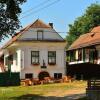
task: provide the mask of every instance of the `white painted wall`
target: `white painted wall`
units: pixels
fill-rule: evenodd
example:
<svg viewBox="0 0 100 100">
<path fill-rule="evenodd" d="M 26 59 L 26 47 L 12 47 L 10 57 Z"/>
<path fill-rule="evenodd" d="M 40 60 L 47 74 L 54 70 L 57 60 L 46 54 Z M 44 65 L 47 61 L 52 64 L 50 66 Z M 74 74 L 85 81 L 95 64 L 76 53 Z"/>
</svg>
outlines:
<svg viewBox="0 0 100 100">
<path fill-rule="evenodd" d="M 21 71 L 21 79 L 24 79 L 25 77 L 25 73 L 33 73 L 34 78 L 37 78 L 39 73 L 42 71 L 46 71 L 49 72 L 50 76 L 52 76 L 53 78 L 54 74 L 55 73 L 63 73 L 61 74 L 65 75 L 65 70 L 66 72 L 65 66 L 66 68 L 65 63 L 65 58 L 64 60 L 65 55 L 65 51 L 64 53 L 65 47 L 66 44 L 64 43 L 58 43 L 58 44 L 56 43 L 34 43 L 29 45 L 23 46 L 21 46 L 21 50 L 24 51 L 24 60 L 23 58 L 24 63 L 24 67 Z M 40 51 L 40 65 L 37 66 L 31 65 L 31 51 Z M 54 65 L 50 66 L 52 65 L 48 65 L 48 51 L 56 51 L 56 65 L 52 66 Z M 41 67 L 43 64 L 43 58 L 45 62 L 47 67 L 46 69 L 41 69 Z M 59 46 L 57 45 L 59 44 Z"/>
<path fill-rule="evenodd" d="M 62 73 L 64 77 L 66 69 L 66 67 L 65 62 L 66 64 L 65 58 L 66 54 L 65 56 L 65 51 L 66 43 L 64 42 L 46 42 L 48 43 L 44 42 L 20 42 L 22 43 L 18 43 L 14 50 L 14 52 L 12 48 L 12 52 L 14 55 L 17 51 L 17 55 L 18 59 L 17 57 L 18 64 L 16 66 L 16 62 L 14 58 L 13 60 L 13 64 L 11 66 L 11 71 L 14 72 L 21 72 L 20 75 L 21 79 L 24 79 L 25 77 L 25 73 L 33 73 L 34 78 L 37 78 L 39 73 L 42 71 L 47 71 L 50 75 L 52 78 L 54 75 L 54 73 Z M 40 53 L 40 65 L 38 66 L 31 65 L 31 51 L 39 51 Z M 48 51 L 56 51 L 56 65 L 48 65 Z M 41 69 L 41 67 L 43 64 L 43 60 L 44 60 L 47 67 L 46 69 Z M 6 56 L 4 57 L 9 56 L 9 50 L 7 51 L 6 49 L 5 55 Z"/>
<path fill-rule="evenodd" d="M 0 74 L 2 71 L 1 66 L 0 68 Z"/>
<path fill-rule="evenodd" d="M 37 40 L 37 31 L 39 30 L 43 30 L 43 35 L 44 33 L 43 37 L 44 35 L 43 39 L 45 40 L 49 39 L 50 40 L 56 39 L 59 40 L 63 40 L 59 34 L 53 29 L 49 28 L 51 29 L 43 28 L 31 28 L 33 29 L 29 29 L 29 30 L 24 32 L 23 35 L 18 39 L 21 40 L 27 40 L 28 39 L 35 40 L 33 39 Z"/>
</svg>

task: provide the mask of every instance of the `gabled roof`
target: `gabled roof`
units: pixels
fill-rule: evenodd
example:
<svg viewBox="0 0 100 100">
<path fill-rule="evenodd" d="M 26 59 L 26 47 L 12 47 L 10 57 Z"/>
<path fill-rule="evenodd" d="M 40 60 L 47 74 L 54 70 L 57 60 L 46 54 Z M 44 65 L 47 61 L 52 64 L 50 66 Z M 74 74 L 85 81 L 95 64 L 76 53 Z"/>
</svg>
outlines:
<svg viewBox="0 0 100 100">
<path fill-rule="evenodd" d="M 23 33 L 25 31 L 29 29 L 30 25 L 24 28 L 24 29 L 17 33 L 12 37 L 13 38 L 9 40 L 1 49 L 4 49 L 5 48 L 17 40 Z"/>
<path fill-rule="evenodd" d="M 53 28 L 51 26 L 46 24 L 42 21 L 39 19 L 38 18 L 35 22 L 29 25 L 23 29 L 19 32 L 15 34 L 12 38 L 13 39 L 11 39 L 0 49 L 3 49 L 7 47 L 13 43 L 13 42 L 17 41 L 22 34 L 26 31 L 31 28 Z M 64 41 L 64 40 L 63 39 L 63 41 Z"/>
<path fill-rule="evenodd" d="M 46 24 L 42 21 L 38 19 L 31 25 L 31 28 L 51 28 L 51 26 Z"/>
<path fill-rule="evenodd" d="M 100 44 L 100 26 L 96 26 L 98 27 L 94 27 L 90 33 L 87 33 L 82 35 L 70 46 L 68 50 L 71 50 L 85 47 L 93 45 Z"/>
</svg>

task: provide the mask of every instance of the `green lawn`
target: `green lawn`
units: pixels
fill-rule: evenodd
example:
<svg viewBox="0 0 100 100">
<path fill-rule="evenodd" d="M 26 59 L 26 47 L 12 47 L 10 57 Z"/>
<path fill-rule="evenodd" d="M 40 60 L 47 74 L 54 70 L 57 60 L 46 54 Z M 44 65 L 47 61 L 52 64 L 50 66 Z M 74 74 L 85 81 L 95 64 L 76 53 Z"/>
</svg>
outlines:
<svg viewBox="0 0 100 100">
<path fill-rule="evenodd" d="M 0 100 L 66 100 L 67 96 L 67 92 L 73 91 L 72 92 L 74 91 L 72 90 L 85 90 L 86 86 L 86 82 L 80 82 L 76 81 L 78 82 L 66 83 L 60 83 L 52 84 L 40 85 L 28 86 L 24 86 L 8 87 L 0 87 Z M 79 100 L 84 100 L 82 99 L 81 99 Z"/>
</svg>

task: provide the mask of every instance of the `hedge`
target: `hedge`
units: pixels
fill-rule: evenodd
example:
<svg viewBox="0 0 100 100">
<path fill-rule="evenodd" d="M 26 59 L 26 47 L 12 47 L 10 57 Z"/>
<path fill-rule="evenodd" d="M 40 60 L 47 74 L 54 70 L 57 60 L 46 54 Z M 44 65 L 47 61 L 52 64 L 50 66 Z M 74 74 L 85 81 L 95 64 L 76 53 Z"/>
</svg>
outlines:
<svg viewBox="0 0 100 100">
<path fill-rule="evenodd" d="M 20 73 L 18 72 L 6 72 L 4 73 L 0 73 L 0 86 L 19 86 L 20 84 Z"/>
</svg>

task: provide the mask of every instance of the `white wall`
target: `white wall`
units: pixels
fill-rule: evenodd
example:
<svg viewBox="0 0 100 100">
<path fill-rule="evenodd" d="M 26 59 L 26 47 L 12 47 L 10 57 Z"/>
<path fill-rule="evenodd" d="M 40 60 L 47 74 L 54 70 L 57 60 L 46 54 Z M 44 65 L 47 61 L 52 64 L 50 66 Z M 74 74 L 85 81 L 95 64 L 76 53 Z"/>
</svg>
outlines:
<svg viewBox="0 0 100 100">
<path fill-rule="evenodd" d="M 39 30 L 43 30 L 43 35 L 44 33 L 43 37 L 44 35 L 43 39 L 46 40 L 44 39 L 48 40 L 46 39 L 54 40 L 52 39 L 63 40 L 59 34 L 57 34 L 57 33 L 54 29 L 40 28 L 35 28 L 31 29 L 27 30 L 29 31 L 25 31 L 19 39 L 20 40 L 25 40 L 30 39 L 35 40 L 33 39 L 37 40 L 37 31 Z"/>
<path fill-rule="evenodd" d="M 0 73 L 3 72 L 0 66 Z"/>
<path fill-rule="evenodd" d="M 24 64 L 24 69 L 21 70 L 21 78 L 24 79 L 25 77 L 25 73 L 33 73 L 34 78 L 37 78 L 38 74 L 42 71 L 46 71 L 49 72 L 50 76 L 54 77 L 52 76 L 54 76 L 54 73 L 63 73 L 61 74 L 65 75 L 65 70 L 66 72 L 65 66 L 66 68 L 65 63 L 65 58 L 64 60 L 65 54 L 64 50 L 65 48 L 65 43 L 57 43 L 59 44 L 55 43 L 34 43 L 31 45 L 32 44 L 28 45 L 22 47 L 21 45 L 21 50 L 24 51 L 24 60 L 23 58 Z M 40 65 L 37 66 L 31 65 L 31 51 L 40 51 Z M 50 66 L 52 65 L 48 65 L 48 51 L 56 51 L 56 65 L 52 66 L 54 65 Z M 43 64 L 43 58 L 45 62 L 47 67 L 46 69 L 41 69 L 41 67 Z"/>
</svg>

